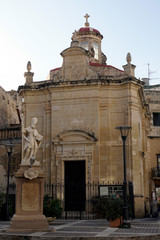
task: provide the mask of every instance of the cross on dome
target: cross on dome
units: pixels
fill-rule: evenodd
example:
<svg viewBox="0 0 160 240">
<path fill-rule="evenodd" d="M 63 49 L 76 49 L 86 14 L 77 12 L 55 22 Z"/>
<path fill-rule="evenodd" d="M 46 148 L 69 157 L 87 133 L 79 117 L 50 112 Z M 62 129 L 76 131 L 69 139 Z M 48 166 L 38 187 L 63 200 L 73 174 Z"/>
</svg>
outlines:
<svg viewBox="0 0 160 240">
<path fill-rule="evenodd" d="M 89 18 L 90 17 L 86 12 L 86 15 L 84 17 L 86 18 L 85 27 L 89 27 L 88 17 Z"/>
</svg>

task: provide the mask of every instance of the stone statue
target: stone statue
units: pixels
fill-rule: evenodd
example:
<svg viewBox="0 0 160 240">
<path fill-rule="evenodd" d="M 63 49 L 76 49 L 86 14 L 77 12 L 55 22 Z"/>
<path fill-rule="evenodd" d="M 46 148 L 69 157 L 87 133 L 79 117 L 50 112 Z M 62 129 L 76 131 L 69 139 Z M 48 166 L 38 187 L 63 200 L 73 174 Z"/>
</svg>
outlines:
<svg viewBox="0 0 160 240">
<path fill-rule="evenodd" d="M 22 164 L 25 164 L 30 165 L 30 162 L 32 158 L 36 158 L 36 154 L 42 142 L 43 136 L 41 136 L 35 128 L 38 121 L 36 117 L 31 119 L 31 126 L 24 129 L 23 132 L 23 147 L 22 152 L 23 150 L 23 155 Z"/>
</svg>

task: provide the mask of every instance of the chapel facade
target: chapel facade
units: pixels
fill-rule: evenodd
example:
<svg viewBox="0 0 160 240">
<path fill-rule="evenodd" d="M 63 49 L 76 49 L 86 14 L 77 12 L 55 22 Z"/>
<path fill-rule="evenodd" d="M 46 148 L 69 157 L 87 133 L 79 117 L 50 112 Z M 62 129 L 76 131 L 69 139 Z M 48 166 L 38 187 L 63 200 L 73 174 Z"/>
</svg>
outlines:
<svg viewBox="0 0 160 240">
<path fill-rule="evenodd" d="M 28 64 L 25 76 L 26 81 L 24 86 L 20 86 L 18 91 L 23 100 L 24 127 L 29 127 L 32 117 L 37 117 L 38 121 L 37 126 L 38 131 L 43 137 L 43 141 L 37 154 L 37 158 L 40 162 L 46 175 L 46 183 L 61 183 L 70 184 L 75 181 L 86 183 L 99 182 L 99 184 L 110 183 L 123 183 L 123 144 L 120 133 L 115 127 L 127 125 L 132 127 L 127 138 L 126 145 L 126 162 L 127 182 L 133 186 L 133 191 L 136 216 L 144 216 L 145 205 L 149 211 L 150 188 L 148 184 L 150 169 L 150 165 L 149 154 L 147 154 L 147 137 L 149 130 L 150 112 L 144 97 L 143 87 L 144 82 L 136 78 L 134 73 L 135 67 L 131 62 L 131 56 L 128 52 L 126 59 L 127 63 L 123 67 L 123 71 L 117 68 L 107 64 L 107 58 L 101 48 L 102 35 L 98 30 L 91 27 L 88 21 L 88 14 L 86 18 L 85 26 L 81 28 L 73 33 L 70 47 L 60 52 L 64 62 L 61 67 L 54 69 L 50 71 L 48 80 L 39 82 L 34 82 L 30 63 Z M 66 195 L 67 187 L 62 194 L 65 200 Z"/>
</svg>

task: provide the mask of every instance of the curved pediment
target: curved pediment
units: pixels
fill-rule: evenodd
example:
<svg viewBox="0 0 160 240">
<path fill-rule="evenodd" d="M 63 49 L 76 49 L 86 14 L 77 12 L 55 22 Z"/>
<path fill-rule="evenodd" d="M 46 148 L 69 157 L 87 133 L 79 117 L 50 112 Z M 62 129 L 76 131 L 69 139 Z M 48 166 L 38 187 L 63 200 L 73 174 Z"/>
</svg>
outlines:
<svg viewBox="0 0 160 240">
<path fill-rule="evenodd" d="M 64 58 L 66 56 L 79 55 L 86 55 L 87 56 L 88 55 L 88 51 L 81 47 L 77 46 L 73 47 L 70 47 L 61 52 L 61 54 Z"/>
<path fill-rule="evenodd" d="M 69 130 L 64 132 L 63 132 L 56 136 L 53 140 L 53 141 L 56 145 L 56 143 L 61 143 L 65 144 L 70 143 L 93 143 L 98 140 L 94 137 L 94 133 L 92 133 L 92 134 L 82 130 Z"/>
<path fill-rule="evenodd" d="M 89 52 L 83 48 L 78 46 L 74 46 L 64 50 L 61 54 L 63 58 L 63 62 L 61 71 L 62 73 L 62 77 L 64 80 L 65 81 L 71 81 L 80 80 L 84 79 L 88 77 L 91 78 L 95 78 L 97 77 L 97 73 L 91 69 L 89 62 Z"/>
</svg>

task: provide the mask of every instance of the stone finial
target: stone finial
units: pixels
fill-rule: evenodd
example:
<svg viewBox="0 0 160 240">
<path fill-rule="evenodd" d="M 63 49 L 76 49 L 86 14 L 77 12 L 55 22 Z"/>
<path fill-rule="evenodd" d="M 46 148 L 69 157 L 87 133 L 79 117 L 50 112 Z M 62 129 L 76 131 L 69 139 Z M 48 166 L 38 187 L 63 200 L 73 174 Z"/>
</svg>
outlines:
<svg viewBox="0 0 160 240">
<path fill-rule="evenodd" d="M 27 67 L 28 72 L 30 72 L 32 65 L 31 67 L 31 62 L 29 61 L 28 60 Z"/>
<path fill-rule="evenodd" d="M 24 73 L 24 77 L 26 78 L 26 83 L 24 84 L 29 84 L 33 82 L 33 79 L 34 73 L 30 72 L 31 68 L 32 68 L 31 63 L 32 62 L 28 61 L 27 66 L 27 70 L 29 71 Z"/>
<path fill-rule="evenodd" d="M 71 47 L 79 46 L 79 41 L 73 40 L 71 43 Z"/>
<path fill-rule="evenodd" d="M 102 57 L 102 64 L 106 64 L 107 60 L 107 57 L 103 52 L 101 53 Z"/>
<path fill-rule="evenodd" d="M 131 54 L 129 53 L 127 53 L 126 59 L 127 63 L 131 63 Z"/>
<path fill-rule="evenodd" d="M 71 40 L 73 41 L 77 39 L 77 31 L 75 30 L 72 35 Z"/>
<path fill-rule="evenodd" d="M 89 27 L 88 17 L 89 18 L 90 17 L 86 12 L 86 15 L 84 17 L 86 18 L 85 27 Z"/>
<path fill-rule="evenodd" d="M 124 72 L 124 74 L 132 77 L 135 77 L 134 71 L 136 67 L 135 65 L 131 64 L 131 54 L 129 53 L 128 52 L 126 58 L 127 64 L 123 66 Z"/>
</svg>

